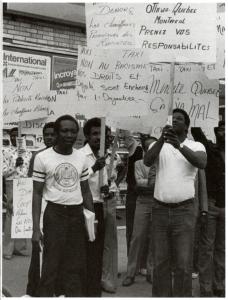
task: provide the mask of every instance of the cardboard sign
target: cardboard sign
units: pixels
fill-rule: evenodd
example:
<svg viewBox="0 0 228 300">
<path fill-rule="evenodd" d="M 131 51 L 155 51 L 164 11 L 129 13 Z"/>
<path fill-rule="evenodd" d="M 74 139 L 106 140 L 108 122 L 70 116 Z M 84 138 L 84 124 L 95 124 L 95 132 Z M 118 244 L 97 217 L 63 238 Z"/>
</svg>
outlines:
<svg viewBox="0 0 228 300">
<path fill-rule="evenodd" d="M 11 237 L 14 238 L 32 238 L 32 226 L 33 228 L 32 219 L 32 203 L 33 187 L 33 183 L 32 178 L 21 178 L 13 180 L 13 214 L 12 218 Z"/>
<path fill-rule="evenodd" d="M 46 77 L 35 76 L 27 77 L 15 78 L 13 77 L 5 79 L 3 83 L 3 117 L 4 123 L 14 122 L 41 118 L 47 116 L 48 112 L 48 91 L 46 85 Z"/>
<path fill-rule="evenodd" d="M 148 109 L 148 100 L 149 98 L 147 80 L 148 82 L 148 55 L 139 49 L 127 50 L 116 49 L 110 50 L 94 49 L 83 47 L 79 47 L 78 67 L 76 85 L 76 103 L 77 111 L 84 114 L 87 118 L 96 116 L 101 117 L 110 114 L 115 114 L 124 116 L 137 114 L 142 115 L 146 114 Z"/>
<path fill-rule="evenodd" d="M 150 3 L 136 4 L 137 13 L 136 24 L 136 47 L 147 49 L 151 52 L 151 61 L 155 61 L 204 62 L 216 62 L 216 35 L 215 31 L 216 21 L 216 4 L 210 3 L 180 3 Z"/>
<path fill-rule="evenodd" d="M 175 67 L 174 96 L 174 101 L 173 108 L 180 108 L 185 110 L 189 115 L 191 121 L 190 126 L 193 127 L 201 127 L 209 139 L 214 140 L 213 128 L 218 125 L 219 115 L 219 80 L 209 80 L 202 70 L 200 66 L 192 64 L 188 64 L 186 65 L 179 65 Z M 148 133 L 155 137 L 159 137 L 163 128 L 166 123 L 168 114 L 168 107 L 170 90 L 170 86 L 167 66 L 162 66 L 163 70 L 158 78 L 159 72 L 154 70 L 159 69 L 152 66 L 151 71 L 152 80 L 150 86 L 151 96 L 150 109 L 147 116 L 136 116 L 132 118 L 111 117 L 107 118 L 108 125 L 118 128 L 137 131 L 144 133 Z"/>
<path fill-rule="evenodd" d="M 214 64 L 206 64 L 202 66 L 206 74 L 209 79 L 221 79 L 225 78 L 225 13 L 218 13 L 217 16 L 216 37 L 217 50 L 216 55 L 216 63 Z"/>
<path fill-rule="evenodd" d="M 123 4 L 117 3 L 112 3 L 86 4 L 87 33 L 87 43 L 89 47 L 100 48 L 141 48 L 150 52 L 150 62 L 169 62 L 173 61 L 184 62 L 207 62 L 214 63 L 216 59 L 216 3 L 157 3 L 127 3 Z"/>
<path fill-rule="evenodd" d="M 87 46 L 91 48 L 125 48 L 135 48 L 135 35 L 134 31 L 135 23 L 135 9 L 133 3 L 86 3 L 86 18 L 87 40 Z"/>
</svg>

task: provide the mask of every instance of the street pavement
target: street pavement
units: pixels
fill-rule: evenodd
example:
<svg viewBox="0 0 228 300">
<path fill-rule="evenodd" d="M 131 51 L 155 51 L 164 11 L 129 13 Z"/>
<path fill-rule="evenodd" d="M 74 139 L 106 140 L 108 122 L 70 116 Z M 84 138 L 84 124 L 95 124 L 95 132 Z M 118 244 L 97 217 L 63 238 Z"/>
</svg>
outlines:
<svg viewBox="0 0 228 300">
<path fill-rule="evenodd" d="M 152 297 L 152 286 L 146 281 L 146 277 L 139 275 L 135 277 L 135 282 L 132 286 L 128 287 L 123 287 L 122 284 L 126 271 L 127 265 L 127 255 L 125 233 L 125 229 L 119 229 L 118 232 L 118 272 L 119 270 L 118 287 L 116 294 L 105 293 L 105 292 L 101 295 L 104 297 Z M 2 264 L 3 267 L 2 272 L 2 278 L 3 286 L 7 288 L 11 293 L 12 297 L 19 297 L 25 295 L 27 281 L 27 277 L 30 260 L 30 257 L 14 256 L 11 260 L 7 260 L 3 259 Z M 198 278 L 193 281 L 193 297 L 199 297 L 199 293 Z"/>
</svg>

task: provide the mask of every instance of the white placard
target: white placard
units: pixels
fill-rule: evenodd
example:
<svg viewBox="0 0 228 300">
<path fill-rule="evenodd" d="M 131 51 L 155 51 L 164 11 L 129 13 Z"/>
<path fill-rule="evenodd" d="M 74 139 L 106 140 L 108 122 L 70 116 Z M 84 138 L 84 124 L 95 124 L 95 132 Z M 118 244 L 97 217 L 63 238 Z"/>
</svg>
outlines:
<svg viewBox="0 0 228 300">
<path fill-rule="evenodd" d="M 49 93 L 46 86 L 46 77 L 35 76 L 28 77 L 14 78 L 15 77 L 6 78 L 3 83 L 3 119 L 4 123 L 16 122 L 20 121 L 36 119 L 41 118 L 47 116 L 48 112 L 48 103 Z"/>
<path fill-rule="evenodd" d="M 97 48 L 141 48 L 150 52 L 150 62 L 169 62 L 173 61 L 184 62 L 205 62 L 212 63 L 216 62 L 216 3 L 156 3 L 109 3 L 87 4 L 86 7 L 87 31 L 87 46 Z"/>
<path fill-rule="evenodd" d="M 206 64 L 202 66 L 205 71 L 206 74 L 209 79 L 221 79 L 225 78 L 225 13 L 218 13 L 217 15 L 216 38 L 217 49 L 216 56 L 216 63 L 214 64 Z"/>
<path fill-rule="evenodd" d="M 11 237 L 14 238 L 32 238 L 32 203 L 33 187 L 33 183 L 32 178 L 20 178 L 13 180 L 13 214 L 12 218 Z"/>
<path fill-rule="evenodd" d="M 136 4 L 137 15 L 136 22 L 136 47 L 150 50 L 151 54 L 151 61 L 160 61 L 199 62 L 216 62 L 216 34 L 215 30 L 216 22 L 216 3 L 161 3 L 155 2 L 157 3 L 144 3 Z"/>
<path fill-rule="evenodd" d="M 87 39 L 87 46 L 91 48 L 125 48 L 135 48 L 135 8 L 133 3 L 85 3 L 86 11 L 86 17 Z"/>
<path fill-rule="evenodd" d="M 110 114 L 115 114 L 124 116 L 137 114 L 140 115 L 146 115 L 148 108 L 148 102 L 149 96 L 147 83 L 149 74 L 148 71 L 148 56 L 143 50 L 139 49 L 126 50 L 118 49 L 108 50 L 79 47 L 78 65 L 76 85 L 76 103 L 77 111 L 84 114 L 88 117 L 96 116 L 101 117 Z"/>
<path fill-rule="evenodd" d="M 209 80 L 199 65 L 188 64 L 175 66 L 174 95 L 174 103 L 173 108 L 180 108 L 185 110 L 189 115 L 191 121 L 190 126 L 193 127 L 201 127 L 209 139 L 214 140 L 213 128 L 218 125 L 219 115 L 219 80 Z M 107 118 L 107 123 L 111 126 L 122 129 L 132 130 L 150 134 L 156 137 L 160 136 L 162 128 L 166 123 L 168 112 L 169 95 L 170 93 L 168 71 L 167 66 L 163 66 L 161 75 L 158 71 L 154 72 L 155 68 L 151 68 L 152 73 L 150 75 L 155 77 L 151 82 L 152 90 L 150 87 L 152 98 L 151 96 L 150 108 L 152 104 L 152 108 L 147 116 L 136 116 L 132 118 L 111 117 Z"/>
</svg>

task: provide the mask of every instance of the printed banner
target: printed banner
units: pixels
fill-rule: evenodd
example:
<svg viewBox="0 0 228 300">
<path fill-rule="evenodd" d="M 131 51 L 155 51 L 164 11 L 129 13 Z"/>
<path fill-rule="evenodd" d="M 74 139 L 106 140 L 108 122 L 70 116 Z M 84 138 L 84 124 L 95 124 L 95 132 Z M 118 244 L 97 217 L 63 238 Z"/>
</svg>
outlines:
<svg viewBox="0 0 228 300">
<path fill-rule="evenodd" d="M 52 71 L 51 86 L 51 90 L 68 89 L 76 88 L 75 87 L 76 77 L 77 61 L 76 59 L 64 57 L 57 56 L 53 56 L 52 59 Z"/>
<path fill-rule="evenodd" d="M 11 237 L 14 238 L 32 238 L 32 226 L 33 228 L 32 219 L 32 203 L 33 187 L 33 183 L 32 178 L 21 178 L 13 180 L 13 214 L 12 218 Z"/>
<path fill-rule="evenodd" d="M 17 78 L 13 77 L 5 78 L 3 84 L 3 119 L 4 123 L 16 122 L 20 121 L 31 120 L 41 118 L 47 116 L 48 112 L 48 103 L 49 93 L 47 89 L 46 82 L 46 77 L 40 77 L 40 75 L 33 75 L 35 76 Z"/>
<path fill-rule="evenodd" d="M 47 88 L 50 88 L 50 64 L 51 58 L 47 56 L 36 55 L 32 53 L 27 53 L 12 51 L 4 50 L 3 53 L 3 76 L 4 78 L 13 77 L 19 78 L 23 76 L 27 76 L 42 75 L 46 77 L 46 82 Z"/>
</svg>

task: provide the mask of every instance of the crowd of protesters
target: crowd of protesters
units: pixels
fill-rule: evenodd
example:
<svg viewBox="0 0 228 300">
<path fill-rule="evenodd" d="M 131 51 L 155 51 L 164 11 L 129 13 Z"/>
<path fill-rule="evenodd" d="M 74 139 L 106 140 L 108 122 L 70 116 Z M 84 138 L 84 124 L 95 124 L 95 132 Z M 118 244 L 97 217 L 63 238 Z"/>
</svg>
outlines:
<svg viewBox="0 0 228 300">
<path fill-rule="evenodd" d="M 10 260 L 14 255 L 28 255 L 28 240 L 11 239 L 11 224 L 13 209 L 13 179 L 23 177 L 33 177 L 33 199 L 32 208 L 33 222 L 32 253 L 28 276 L 27 295 L 41 297 L 65 296 L 70 297 L 102 297 L 102 290 L 112 293 L 117 291 L 118 259 L 118 246 L 116 216 L 116 197 L 119 184 L 126 175 L 127 185 L 126 208 L 126 237 L 128 261 L 126 275 L 121 285 L 128 286 L 134 284 L 137 274 L 142 273 L 151 285 L 153 297 L 192 297 L 192 279 L 195 272 L 199 277 L 200 297 L 225 297 L 225 122 L 221 120 L 215 130 L 216 144 L 208 140 L 200 128 L 190 128 L 194 140 L 188 138 L 190 120 L 188 114 L 183 110 L 176 108 L 173 112 L 172 126 L 166 125 L 158 139 L 148 135 L 140 134 L 140 143 L 127 131 L 124 138 L 129 157 L 127 169 L 117 152 L 112 156 L 113 137 L 110 128 L 106 126 L 105 135 L 105 156 L 100 156 L 101 122 L 99 118 L 89 119 L 84 126 L 85 145 L 80 150 L 74 148 L 79 128 L 78 122 L 72 116 L 64 115 L 60 117 L 53 123 L 47 123 L 43 129 L 43 137 L 45 148 L 33 154 L 29 150 L 19 154 L 16 146 L 17 128 L 10 129 L 11 146 L 3 148 L 3 172 L 4 203 L 6 210 L 6 218 L 4 224 L 3 257 Z M 88 241 L 83 212 L 84 207 L 95 214 L 94 228 L 96 237 L 94 241 Z M 42 248 L 42 266 L 40 271 L 40 252 Z"/>
</svg>

